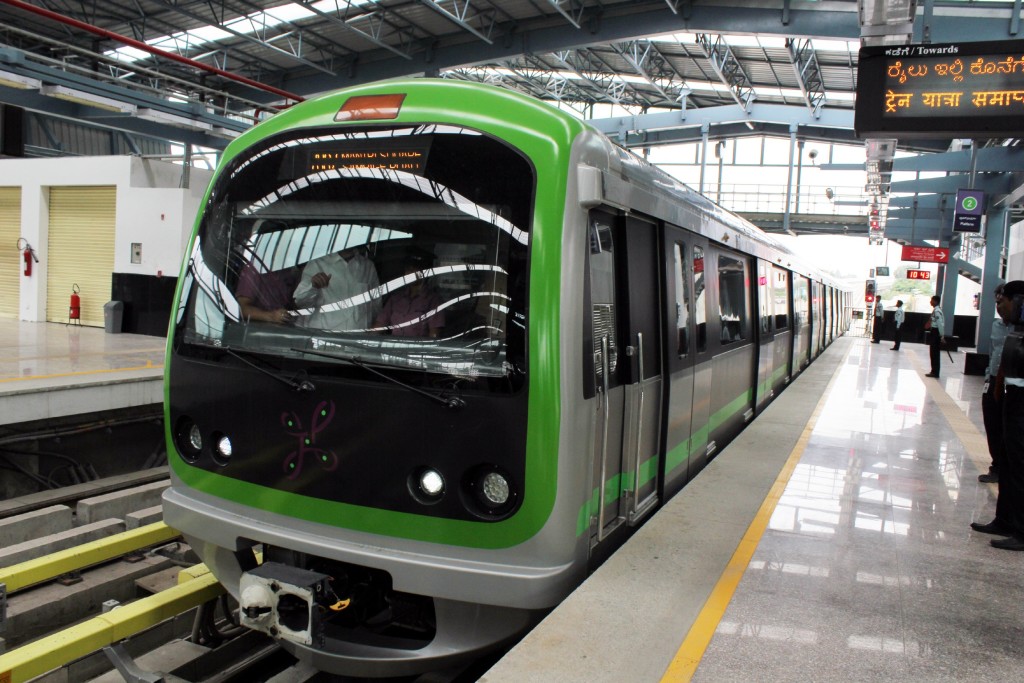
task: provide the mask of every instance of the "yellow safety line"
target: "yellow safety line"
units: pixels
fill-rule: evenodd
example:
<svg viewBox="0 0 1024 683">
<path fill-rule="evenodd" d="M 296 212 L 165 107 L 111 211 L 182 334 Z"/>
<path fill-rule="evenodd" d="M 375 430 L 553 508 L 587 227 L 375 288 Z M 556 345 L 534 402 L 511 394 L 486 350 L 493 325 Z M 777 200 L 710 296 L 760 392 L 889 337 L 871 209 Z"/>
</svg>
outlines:
<svg viewBox="0 0 1024 683">
<path fill-rule="evenodd" d="M 792 474 L 801 458 L 832 387 L 853 345 L 851 343 L 815 407 L 804 429 L 775 481 L 740 541 L 737 548 L 661 679 L 662 683 L 677 683 L 691 680 L 742 577 L 745 572 Z"/>
<path fill-rule="evenodd" d="M 967 456 L 982 474 L 987 472 L 992 462 L 986 437 L 976 426 L 945 389 L 940 380 L 922 377 L 929 395 L 938 406 L 952 430 L 963 446 Z M 916 370 L 924 374 L 923 363 L 915 352 L 911 357 Z M 991 482 L 989 486 L 992 491 L 998 490 L 997 484 Z"/>
<path fill-rule="evenodd" d="M 179 576 L 179 584 L 150 597 L 144 598 L 18 648 L 0 656 L 0 683 L 22 683 L 121 640 L 219 596 L 225 591 L 210 573 L 201 574 L 181 584 L 183 571 Z M 194 571 L 188 576 L 198 573 Z"/>
<path fill-rule="evenodd" d="M 167 526 L 162 521 L 105 538 L 0 569 L 0 585 L 5 585 L 8 594 L 38 583 L 53 579 L 66 573 L 110 560 L 145 547 L 169 541 L 179 536 L 180 532 Z"/>
<path fill-rule="evenodd" d="M 83 352 L 76 354 L 76 357 L 130 356 L 150 353 L 163 354 L 165 348 L 164 346 L 148 349 L 128 349 L 105 351 Z M 38 356 L 0 356 L 0 363 L 25 361 L 47 359 L 47 360 L 62 359 L 68 358 L 68 354 L 46 354 Z"/>
<path fill-rule="evenodd" d="M 51 374 L 47 375 L 37 375 L 18 377 L 0 379 L 0 383 L 20 381 L 36 379 L 44 379 L 98 374 L 153 369 L 163 369 L 163 364 L 153 364 L 152 361 L 147 361 L 145 365 L 120 368 L 114 368 Z"/>
</svg>

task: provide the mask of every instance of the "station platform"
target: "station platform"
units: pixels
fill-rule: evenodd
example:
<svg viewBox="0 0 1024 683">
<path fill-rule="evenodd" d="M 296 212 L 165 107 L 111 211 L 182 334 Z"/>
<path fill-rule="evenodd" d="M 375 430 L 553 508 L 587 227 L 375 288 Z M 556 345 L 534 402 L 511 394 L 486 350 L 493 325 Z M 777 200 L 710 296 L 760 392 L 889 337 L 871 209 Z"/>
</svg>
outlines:
<svg viewBox="0 0 1024 683">
<path fill-rule="evenodd" d="M 161 403 L 165 339 L 161 337 L 130 334 L 110 334 L 99 328 L 53 323 L 27 322 L 0 318 L 0 426 Z"/>
<path fill-rule="evenodd" d="M 977 482 L 990 463 L 980 411 L 982 377 L 963 376 L 964 354 L 943 355 L 942 379 L 929 379 L 927 346 L 905 343 L 898 352 L 860 336 L 837 339 L 769 408 L 574 593 L 479 680 L 486 683 L 593 681 L 1024 681 L 1024 661 L 1018 656 L 1024 632 L 1023 554 L 990 547 L 991 536 L 971 531 L 970 522 L 992 520 L 997 486 Z"/>
</svg>

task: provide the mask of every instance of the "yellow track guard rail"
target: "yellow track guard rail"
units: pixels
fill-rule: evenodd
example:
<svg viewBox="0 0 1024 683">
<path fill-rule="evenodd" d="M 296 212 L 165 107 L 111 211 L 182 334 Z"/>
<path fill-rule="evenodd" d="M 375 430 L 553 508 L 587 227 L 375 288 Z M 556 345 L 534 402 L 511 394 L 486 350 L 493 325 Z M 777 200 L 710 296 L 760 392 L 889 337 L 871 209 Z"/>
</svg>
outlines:
<svg viewBox="0 0 1024 683">
<path fill-rule="evenodd" d="M 53 579 L 69 572 L 86 568 L 150 546 L 170 541 L 179 536 L 180 532 L 167 526 L 162 521 L 137 528 L 42 557 L 0 569 L 0 586 L 5 586 L 8 595 L 24 588 Z M 6 683 L 1 674 L 0 683 Z"/>
<path fill-rule="evenodd" d="M 16 649 L 0 656 L 0 683 L 22 683 L 126 638 L 189 609 L 216 598 L 225 591 L 203 564 L 179 573 L 179 584 L 157 594 L 117 608 L 79 624 Z"/>
</svg>

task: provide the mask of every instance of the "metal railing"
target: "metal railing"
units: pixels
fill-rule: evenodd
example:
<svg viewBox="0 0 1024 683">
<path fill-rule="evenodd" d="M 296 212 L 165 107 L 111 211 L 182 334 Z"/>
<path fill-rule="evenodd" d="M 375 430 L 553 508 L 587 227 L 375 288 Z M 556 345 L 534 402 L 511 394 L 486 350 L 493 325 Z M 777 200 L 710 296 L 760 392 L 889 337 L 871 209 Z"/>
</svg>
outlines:
<svg viewBox="0 0 1024 683">
<path fill-rule="evenodd" d="M 847 215 L 864 215 L 866 221 L 870 195 L 865 192 L 863 186 L 803 186 L 792 191 L 789 200 L 790 214 Z M 785 213 L 787 199 L 786 186 L 775 184 L 727 184 L 705 183 L 704 195 L 731 211 L 741 213 Z"/>
</svg>

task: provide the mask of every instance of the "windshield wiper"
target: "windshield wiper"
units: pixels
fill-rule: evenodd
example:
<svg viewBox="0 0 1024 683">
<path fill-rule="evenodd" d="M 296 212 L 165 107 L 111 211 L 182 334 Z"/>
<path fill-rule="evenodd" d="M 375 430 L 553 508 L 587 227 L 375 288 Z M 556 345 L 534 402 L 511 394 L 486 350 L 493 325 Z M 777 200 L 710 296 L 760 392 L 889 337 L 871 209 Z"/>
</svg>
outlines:
<svg viewBox="0 0 1024 683">
<path fill-rule="evenodd" d="M 465 405 L 464 399 L 457 396 L 443 396 L 431 393 L 403 382 L 361 361 L 349 356 L 293 347 L 290 350 L 300 353 L 324 357 L 349 363 L 374 374 L 384 379 L 400 386 L 410 391 L 421 395 L 450 409 L 462 409 Z"/>
<path fill-rule="evenodd" d="M 227 353 L 253 368 L 285 384 L 296 391 L 314 392 L 316 388 L 314 384 L 307 379 L 298 380 L 293 378 L 286 377 L 279 373 L 259 365 L 228 347 L 218 347 Z"/>
</svg>

